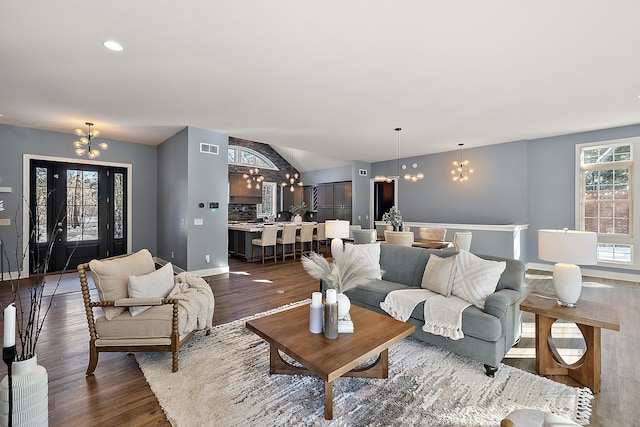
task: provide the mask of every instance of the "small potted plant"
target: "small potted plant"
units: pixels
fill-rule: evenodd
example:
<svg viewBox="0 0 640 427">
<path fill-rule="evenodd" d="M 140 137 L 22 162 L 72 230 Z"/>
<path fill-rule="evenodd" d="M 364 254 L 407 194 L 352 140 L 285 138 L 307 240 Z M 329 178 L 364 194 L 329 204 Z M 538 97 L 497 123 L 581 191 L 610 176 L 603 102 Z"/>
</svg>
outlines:
<svg viewBox="0 0 640 427">
<path fill-rule="evenodd" d="M 291 205 L 289 211 L 290 213 L 294 214 L 293 222 L 298 223 L 302 222 L 302 218 L 306 213 L 308 210 L 308 208 L 305 202 L 301 202 L 303 203 L 299 205 Z"/>
<path fill-rule="evenodd" d="M 393 228 L 393 231 L 402 231 L 403 221 L 402 216 L 399 210 L 393 205 L 390 210 L 383 215 L 382 220 L 394 227 Z"/>
</svg>

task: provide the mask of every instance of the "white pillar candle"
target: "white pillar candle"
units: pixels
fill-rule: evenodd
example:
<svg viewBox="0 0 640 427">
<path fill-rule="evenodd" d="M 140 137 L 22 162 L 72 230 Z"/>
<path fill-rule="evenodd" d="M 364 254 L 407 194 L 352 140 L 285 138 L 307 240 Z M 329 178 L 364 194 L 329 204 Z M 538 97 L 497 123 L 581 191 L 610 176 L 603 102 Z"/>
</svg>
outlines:
<svg viewBox="0 0 640 427">
<path fill-rule="evenodd" d="M 318 307 L 322 305 L 322 293 L 320 292 L 313 292 L 312 295 L 312 301 L 311 305 L 315 307 Z"/>
<path fill-rule="evenodd" d="M 326 294 L 326 303 L 330 304 L 334 304 L 337 303 L 337 294 L 335 289 L 327 289 Z"/>
<path fill-rule="evenodd" d="M 16 312 L 16 308 L 14 303 L 7 305 L 4 311 L 4 342 L 3 346 L 6 348 L 10 347 L 15 346 L 15 334 Z"/>
</svg>

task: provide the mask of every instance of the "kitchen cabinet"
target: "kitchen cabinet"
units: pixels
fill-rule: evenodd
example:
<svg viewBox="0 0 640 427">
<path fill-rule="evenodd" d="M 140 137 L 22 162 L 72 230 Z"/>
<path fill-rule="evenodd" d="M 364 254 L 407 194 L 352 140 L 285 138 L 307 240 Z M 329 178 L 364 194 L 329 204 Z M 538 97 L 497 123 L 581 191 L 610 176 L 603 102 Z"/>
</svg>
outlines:
<svg viewBox="0 0 640 427">
<path fill-rule="evenodd" d="M 261 187 L 256 189 L 254 184 L 248 189 L 246 179 L 243 178 L 243 174 L 237 173 L 229 173 L 229 187 L 230 203 L 241 203 L 254 204 L 261 203 L 262 193 Z"/>
<path fill-rule="evenodd" d="M 323 222 L 329 219 L 340 219 L 352 221 L 352 184 L 350 180 L 342 182 L 318 184 L 317 188 L 318 200 L 318 211 L 317 218 L 319 222 Z"/>
</svg>

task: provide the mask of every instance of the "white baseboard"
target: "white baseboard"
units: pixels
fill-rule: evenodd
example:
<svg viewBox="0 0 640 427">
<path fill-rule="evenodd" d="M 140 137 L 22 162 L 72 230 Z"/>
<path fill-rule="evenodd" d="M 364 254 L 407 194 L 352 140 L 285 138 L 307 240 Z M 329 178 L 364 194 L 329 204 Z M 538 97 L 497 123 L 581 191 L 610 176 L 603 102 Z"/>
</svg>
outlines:
<svg viewBox="0 0 640 427">
<path fill-rule="evenodd" d="M 215 275 L 227 273 L 230 271 L 229 266 L 214 268 L 207 269 L 190 271 L 190 273 L 191 273 L 199 277 L 202 277 Z"/>
<path fill-rule="evenodd" d="M 607 279 L 634 282 L 640 282 L 640 274 L 628 273 L 615 271 L 597 270 L 581 267 L 581 271 L 583 276 Z M 553 270 L 553 264 L 533 263 L 526 263 L 526 269 L 533 269 L 552 272 Z"/>
</svg>

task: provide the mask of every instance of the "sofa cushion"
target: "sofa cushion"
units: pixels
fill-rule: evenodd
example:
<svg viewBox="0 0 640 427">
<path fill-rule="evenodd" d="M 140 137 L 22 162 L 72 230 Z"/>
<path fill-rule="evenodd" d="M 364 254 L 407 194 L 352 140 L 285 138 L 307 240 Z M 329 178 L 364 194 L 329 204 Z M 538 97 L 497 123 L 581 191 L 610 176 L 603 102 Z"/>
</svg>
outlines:
<svg viewBox="0 0 640 427">
<path fill-rule="evenodd" d="M 169 262 L 163 267 L 148 274 L 140 276 L 129 276 L 128 292 L 129 298 L 165 298 L 174 286 L 173 265 Z M 133 306 L 128 308 L 133 317 L 149 309 L 152 306 Z"/>
<path fill-rule="evenodd" d="M 416 287 L 420 287 L 425 268 L 430 252 L 426 250 L 417 248 L 384 244 L 380 246 L 380 266 L 385 272 L 382 278 L 385 280 Z"/>
<path fill-rule="evenodd" d="M 380 243 L 370 243 L 368 244 L 349 244 L 345 245 L 345 252 L 352 252 L 358 256 L 362 263 L 370 267 L 372 271 L 376 271 L 377 273 L 375 278 L 379 280 L 383 277 L 380 273 Z"/>
<path fill-rule="evenodd" d="M 352 300 L 361 302 L 375 307 L 379 307 L 380 303 L 384 301 L 387 294 L 393 290 L 404 289 L 415 289 L 415 287 L 411 287 L 407 285 L 389 281 L 382 279 L 384 280 L 372 280 L 355 288 L 348 290 L 345 294 Z"/>
<path fill-rule="evenodd" d="M 429 258 L 425 268 L 421 284 L 422 288 L 438 293 L 446 297 L 450 296 L 453 283 L 456 256 L 442 258 L 434 254 L 432 254 Z"/>
<path fill-rule="evenodd" d="M 461 298 L 469 302 L 482 309 L 484 308 L 484 302 L 488 295 L 494 292 L 502 273 L 506 267 L 506 263 L 496 261 L 486 260 L 461 249 L 457 256 L 456 263 L 456 270 L 453 282 L 452 294 Z"/>
<path fill-rule="evenodd" d="M 119 258 L 107 260 L 93 260 L 88 263 L 101 301 L 113 301 L 128 297 L 128 290 L 129 276 L 135 276 L 144 275 L 155 271 L 155 264 L 150 252 L 145 248 L 133 254 Z M 126 307 L 103 307 L 103 311 L 107 320 L 110 320 L 119 314 L 125 311 Z"/>
<path fill-rule="evenodd" d="M 486 313 L 473 305 L 468 307 L 463 311 L 462 320 L 462 330 L 465 336 L 471 336 L 485 341 L 494 342 L 500 339 L 502 335 L 502 325 L 500 321 L 497 317 Z M 413 310 L 411 317 L 424 323 L 424 302 L 420 302 Z"/>
</svg>

